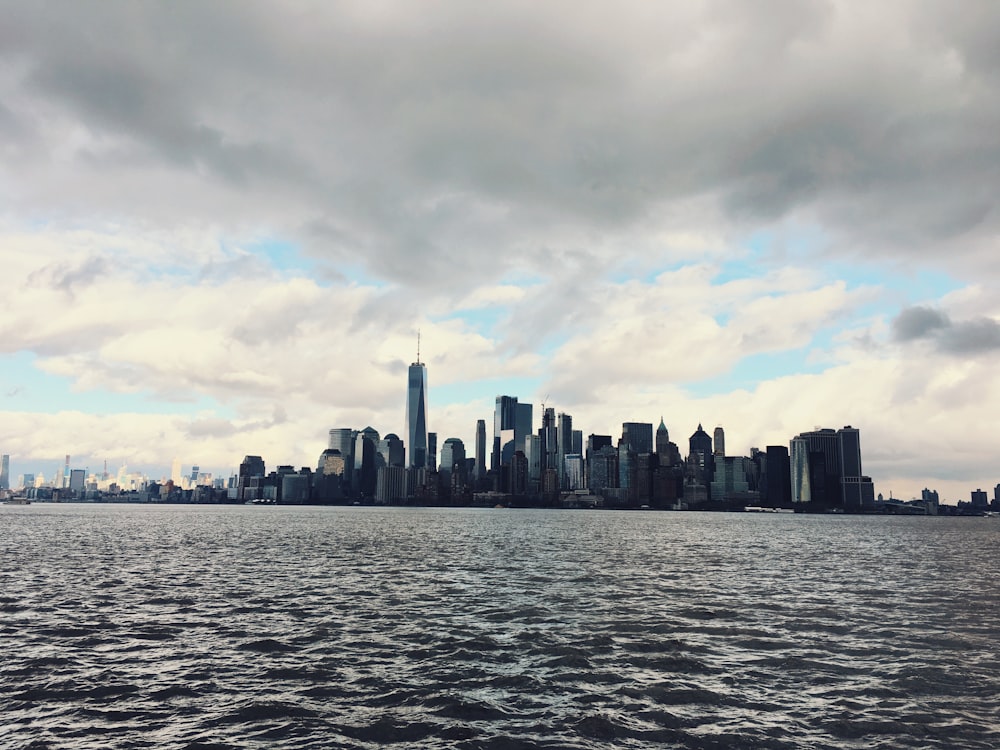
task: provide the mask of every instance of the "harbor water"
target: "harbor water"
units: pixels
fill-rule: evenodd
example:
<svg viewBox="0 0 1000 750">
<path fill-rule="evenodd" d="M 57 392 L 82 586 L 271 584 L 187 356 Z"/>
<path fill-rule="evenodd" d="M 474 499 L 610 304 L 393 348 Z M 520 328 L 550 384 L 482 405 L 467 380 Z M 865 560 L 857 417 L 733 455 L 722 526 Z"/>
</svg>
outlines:
<svg viewBox="0 0 1000 750">
<path fill-rule="evenodd" d="M 472 509 L 37 504 L 0 507 L 0 749 L 17 748 L 435 748 L 997 748 L 1000 741 L 1000 519 Z"/>
</svg>

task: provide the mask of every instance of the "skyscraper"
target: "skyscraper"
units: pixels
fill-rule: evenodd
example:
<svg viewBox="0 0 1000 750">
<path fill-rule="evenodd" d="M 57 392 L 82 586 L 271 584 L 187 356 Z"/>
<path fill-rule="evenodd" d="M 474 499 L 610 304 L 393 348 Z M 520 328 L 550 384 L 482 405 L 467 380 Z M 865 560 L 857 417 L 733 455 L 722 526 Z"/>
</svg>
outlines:
<svg viewBox="0 0 1000 750">
<path fill-rule="evenodd" d="M 532 404 L 519 402 L 516 406 L 515 421 L 514 427 L 515 431 L 515 451 L 525 451 L 525 443 L 527 436 L 532 435 L 533 408 Z"/>
<path fill-rule="evenodd" d="M 541 439 L 541 457 L 542 463 L 541 468 L 543 472 L 547 469 L 556 469 L 558 474 L 558 440 L 555 409 L 543 406 L 543 414 L 542 425 L 539 435 Z"/>
<path fill-rule="evenodd" d="M 418 342 L 417 361 L 409 365 L 405 427 L 406 443 L 405 447 L 409 454 L 409 466 L 415 468 L 423 468 L 428 465 L 427 392 L 427 367 L 419 361 L 419 333 Z"/>
<path fill-rule="evenodd" d="M 572 416 L 565 413 L 559 413 L 557 417 L 558 464 L 557 468 L 559 479 L 559 487 L 564 488 L 568 485 L 568 481 L 565 464 L 565 456 L 572 452 L 573 429 L 572 424 Z"/>
<path fill-rule="evenodd" d="M 652 453 L 654 448 L 653 439 L 653 427 L 651 423 L 623 422 L 622 438 L 626 443 L 631 452 L 637 454 Z"/>
<path fill-rule="evenodd" d="M 826 428 L 802 433 L 792 440 L 790 446 L 792 453 L 792 487 L 793 499 L 797 502 L 810 502 L 842 507 L 846 511 L 857 510 L 872 500 L 874 489 L 869 478 L 862 476 L 860 441 L 859 430 L 850 426 L 837 430 Z M 808 450 L 808 494 L 796 493 L 797 488 L 803 486 L 801 476 L 803 456 Z M 796 481 L 796 462 L 800 465 L 800 478 Z"/>
<path fill-rule="evenodd" d="M 437 432 L 427 432 L 427 457 L 426 466 L 430 471 L 435 471 L 437 467 Z"/>
<path fill-rule="evenodd" d="M 661 462 L 665 458 L 669 451 L 669 433 L 661 415 L 661 421 L 656 431 L 655 440 L 655 445 L 656 451 L 660 456 Z"/>
<path fill-rule="evenodd" d="M 516 429 L 518 418 L 518 402 L 517 397 L 504 395 L 497 395 L 496 400 L 494 418 L 493 451 L 491 457 L 491 470 L 499 470 L 500 466 L 509 462 L 515 451 Z"/>
<path fill-rule="evenodd" d="M 444 441 L 441 452 L 441 457 L 440 472 L 447 482 L 453 472 L 458 472 L 464 481 L 465 461 L 465 449 L 463 441 L 458 438 L 449 438 Z"/>
<path fill-rule="evenodd" d="M 9 470 L 9 454 L 3 454 L 0 458 L 0 490 L 5 490 L 10 489 Z"/>
<path fill-rule="evenodd" d="M 713 474 L 713 454 L 712 439 L 703 429 L 699 422 L 696 432 L 689 438 L 689 458 L 694 457 L 700 477 L 706 484 L 711 481 Z"/>
<path fill-rule="evenodd" d="M 714 430 L 714 455 L 718 457 L 723 457 L 726 455 L 725 450 L 725 436 L 722 426 L 717 426 Z"/>
<path fill-rule="evenodd" d="M 482 479 L 486 474 L 486 427 L 484 419 L 477 420 L 476 431 L 475 454 L 476 468 L 475 473 L 476 479 Z"/>
</svg>

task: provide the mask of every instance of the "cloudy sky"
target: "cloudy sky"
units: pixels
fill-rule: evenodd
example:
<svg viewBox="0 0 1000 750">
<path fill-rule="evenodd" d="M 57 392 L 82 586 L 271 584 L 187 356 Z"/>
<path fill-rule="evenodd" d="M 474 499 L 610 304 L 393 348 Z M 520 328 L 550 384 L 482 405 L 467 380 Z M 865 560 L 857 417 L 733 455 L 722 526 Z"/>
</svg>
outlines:
<svg viewBox="0 0 1000 750">
<path fill-rule="evenodd" d="M 0 398 L 0 452 L 11 454 L 12 473 L 52 471 L 69 452 L 74 468 L 127 465 L 160 475 L 174 459 L 225 475 L 248 453 L 261 453 L 268 464 L 315 465 L 329 429 L 345 425 L 403 433 L 406 367 L 415 357 L 418 328 L 429 373 L 431 430 L 472 443 L 476 418 L 490 419 L 494 397 L 503 393 L 570 413 L 583 433 L 620 435 L 622 421 L 664 421 L 682 447 L 698 424 L 725 426 L 730 454 L 779 443 L 816 426 L 861 428 L 864 467 L 882 493 L 909 499 L 927 485 L 953 501 L 1000 482 L 1000 5 L 986 2 L 536 2 L 38 2 L 0 1 Z"/>
</svg>

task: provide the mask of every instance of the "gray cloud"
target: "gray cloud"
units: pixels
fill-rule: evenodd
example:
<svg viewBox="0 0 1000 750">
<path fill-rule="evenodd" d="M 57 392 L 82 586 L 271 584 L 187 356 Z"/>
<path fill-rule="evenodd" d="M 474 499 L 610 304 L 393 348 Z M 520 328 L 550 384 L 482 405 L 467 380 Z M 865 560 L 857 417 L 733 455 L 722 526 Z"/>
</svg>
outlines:
<svg viewBox="0 0 1000 750">
<path fill-rule="evenodd" d="M 536 250 L 542 246 L 578 252 L 580 239 L 656 232 L 673 204 L 706 196 L 716 203 L 723 228 L 748 232 L 793 217 L 819 226 L 834 252 L 873 258 L 948 258 L 953 268 L 994 264 L 982 250 L 1000 231 L 995 185 L 1000 159 L 1000 7 L 988 2 L 966 2 L 960 15 L 948 8 L 888 2 L 866 11 L 826 2 L 772 2 L 766 12 L 739 2 L 665 6 L 631 3 L 586 10 L 574 4 L 437 4 L 432 8 L 401 5 L 388 12 L 365 4 L 145 3 L 127 7 L 80 1 L 50 14 L 34 3 L 4 2 L 3 58 L 14 72 L 0 80 L 5 123 L 22 123 L 44 111 L 39 127 L 9 129 L 22 160 L 36 154 L 32 180 L 9 186 L 11 209 L 34 215 L 73 211 L 164 223 L 198 220 L 243 227 L 265 225 L 299 241 L 335 273 L 346 264 L 403 285 L 440 290 L 522 269 L 558 276 Z M 67 159 L 52 161 L 48 153 L 65 148 L 68 132 L 87 135 Z"/>
<path fill-rule="evenodd" d="M 954 354 L 967 355 L 1000 350 L 1000 323 L 990 318 L 977 318 L 977 319 L 956 324 L 948 336 L 941 341 L 942 348 Z"/>
<path fill-rule="evenodd" d="M 902 343 L 919 340 L 930 340 L 941 351 L 957 355 L 971 355 L 1000 350 L 1000 323 L 991 318 L 981 317 L 972 320 L 953 322 L 947 314 L 941 311 L 921 306 L 917 306 L 903 309 L 892 323 L 893 338 Z"/>
<path fill-rule="evenodd" d="M 903 309 L 892 323 L 893 336 L 895 340 L 903 342 L 927 337 L 940 330 L 951 326 L 951 321 L 946 314 L 938 310 L 922 306 L 916 306 Z"/>
</svg>

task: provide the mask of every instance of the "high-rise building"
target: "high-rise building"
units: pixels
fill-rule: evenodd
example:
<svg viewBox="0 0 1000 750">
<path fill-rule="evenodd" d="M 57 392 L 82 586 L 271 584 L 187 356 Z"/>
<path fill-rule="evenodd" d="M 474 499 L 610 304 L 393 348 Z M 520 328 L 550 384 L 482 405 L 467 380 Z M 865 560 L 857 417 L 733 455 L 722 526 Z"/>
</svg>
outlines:
<svg viewBox="0 0 1000 750">
<path fill-rule="evenodd" d="M 514 427 L 515 433 L 514 441 L 515 451 L 525 451 L 526 438 L 532 434 L 533 410 L 532 404 L 518 402 L 516 406 L 515 423 Z"/>
<path fill-rule="evenodd" d="M 504 463 L 508 464 L 515 450 L 515 432 L 517 420 L 517 397 L 502 395 L 497 395 L 495 405 L 493 432 L 493 448 L 491 456 L 491 470 L 497 471 Z"/>
<path fill-rule="evenodd" d="M 239 499 L 244 501 L 249 500 L 258 499 L 258 495 L 251 490 L 255 486 L 254 480 L 262 479 L 265 475 L 265 464 L 262 458 L 258 455 L 247 455 L 244 459 L 239 468 L 239 477 L 237 486 Z"/>
<path fill-rule="evenodd" d="M 606 473 L 595 476 L 594 472 L 606 472 L 606 467 L 594 467 L 599 451 L 606 447 L 612 447 L 612 440 L 611 436 L 591 434 L 587 437 L 585 456 L 585 485 L 593 492 L 600 488 L 615 486 L 615 479 L 609 479 Z M 594 481 L 600 481 L 599 485 L 595 486 Z M 617 477 L 617 469 L 613 473 L 615 478 Z"/>
<path fill-rule="evenodd" d="M 628 446 L 631 452 L 637 454 L 652 453 L 654 448 L 653 439 L 653 428 L 652 423 L 623 422 L 622 438 Z"/>
<path fill-rule="evenodd" d="M 711 481 L 713 474 L 713 452 L 712 439 L 703 429 L 699 422 L 696 432 L 692 434 L 689 440 L 689 460 L 693 459 L 692 463 L 697 467 L 699 478 L 707 484 Z"/>
<path fill-rule="evenodd" d="M 525 449 L 524 453 L 528 463 L 528 476 L 529 482 L 537 484 L 541 479 L 542 464 L 541 443 L 541 439 L 540 435 L 528 435 L 525 440 Z"/>
<path fill-rule="evenodd" d="M 405 453 L 403 441 L 394 433 L 389 433 L 378 442 L 378 451 L 383 466 L 390 466 L 405 467 Z"/>
<path fill-rule="evenodd" d="M 354 437 L 352 428 L 334 428 L 329 431 L 329 442 L 328 447 L 331 449 L 339 450 L 341 454 L 346 456 L 350 454 Z"/>
<path fill-rule="evenodd" d="M 437 464 L 437 432 L 427 432 L 427 468 L 432 471 L 435 471 Z"/>
<path fill-rule="evenodd" d="M 357 433 L 353 452 L 354 458 L 353 487 L 355 492 L 366 498 L 373 498 L 375 493 L 377 474 L 377 464 L 376 460 L 377 448 L 380 439 L 378 431 L 369 426 Z"/>
<path fill-rule="evenodd" d="M 788 507 L 791 503 L 791 485 L 788 447 L 783 446 L 766 446 L 765 466 L 766 496 L 767 504 L 771 507 Z"/>
<path fill-rule="evenodd" d="M 859 430 L 848 425 L 838 430 L 824 428 L 802 433 L 790 442 L 790 454 L 793 501 L 841 507 L 846 511 L 857 510 L 874 501 L 874 488 L 869 478 L 862 475 L 860 440 Z M 800 490 L 796 496 L 796 487 L 802 488 L 808 486 L 808 495 Z M 803 473 L 808 466 L 808 481 L 804 482 Z"/>
<path fill-rule="evenodd" d="M 3 454 L 0 458 L 0 490 L 5 490 L 10 489 L 10 477 L 9 454 Z"/>
<path fill-rule="evenodd" d="M 559 487 L 564 488 L 568 486 L 568 478 L 566 473 L 565 460 L 565 456 L 572 452 L 573 429 L 572 424 L 572 416 L 565 413 L 558 413 L 557 418 L 558 466 L 557 466 L 559 478 Z"/>
<path fill-rule="evenodd" d="M 713 440 L 714 446 L 713 454 L 717 457 L 723 457 L 726 455 L 725 450 L 725 436 L 722 426 L 717 426 L 714 430 Z"/>
<path fill-rule="evenodd" d="M 441 458 L 440 471 L 443 481 L 449 481 L 452 473 L 456 470 L 460 474 L 464 474 L 465 464 L 465 451 L 464 442 L 458 438 L 449 438 L 444 441 L 441 452 Z"/>
<path fill-rule="evenodd" d="M 476 429 L 475 458 L 475 466 L 476 468 L 475 475 L 477 479 L 482 479 L 486 474 L 486 427 L 484 418 L 477 421 Z"/>
<path fill-rule="evenodd" d="M 555 410 L 551 408 L 543 408 L 543 415 L 542 426 L 539 433 L 541 440 L 541 447 L 542 473 L 547 469 L 558 469 L 558 433 Z"/>
<path fill-rule="evenodd" d="M 570 453 L 565 456 L 565 467 L 567 483 L 565 489 L 570 490 L 582 489 L 584 486 L 584 457 L 580 454 Z"/>
<path fill-rule="evenodd" d="M 588 450 L 587 465 L 587 485 L 592 493 L 598 494 L 608 488 L 614 488 L 618 486 L 618 451 L 611 443 L 611 436 L 590 436 L 595 437 L 607 438 L 606 442 L 602 439 L 596 446 Z"/>
<path fill-rule="evenodd" d="M 661 462 L 669 450 L 669 434 L 661 415 L 661 421 L 656 431 L 655 438 L 655 445 L 656 453 L 660 455 Z"/>
<path fill-rule="evenodd" d="M 792 439 L 789 446 L 790 466 L 791 498 L 793 503 L 808 503 L 813 501 L 812 477 L 810 473 L 810 451 L 809 442 L 801 436 Z"/>
<path fill-rule="evenodd" d="M 420 362 L 419 349 L 419 333 L 418 336 L 417 361 L 409 365 L 405 427 L 405 438 L 406 448 L 409 452 L 409 466 L 413 468 L 433 467 L 429 460 L 427 413 L 427 370 L 425 365 Z"/>
</svg>

